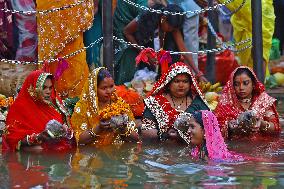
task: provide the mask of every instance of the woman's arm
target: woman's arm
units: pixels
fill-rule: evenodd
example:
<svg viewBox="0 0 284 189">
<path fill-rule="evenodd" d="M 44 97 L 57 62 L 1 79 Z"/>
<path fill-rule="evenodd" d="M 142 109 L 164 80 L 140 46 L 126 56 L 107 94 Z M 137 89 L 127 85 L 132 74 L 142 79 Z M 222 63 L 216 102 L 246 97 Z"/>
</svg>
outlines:
<svg viewBox="0 0 284 189">
<path fill-rule="evenodd" d="M 125 26 L 123 31 L 124 35 L 128 41 L 129 42 L 134 43 L 132 44 L 137 44 L 137 42 L 134 36 L 134 34 L 137 30 L 138 24 L 136 20 L 137 19 L 133 19 L 127 26 Z"/>
<path fill-rule="evenodd" d="M 261 132 L 269 134 L 270 133 L 280 133 L 281 129 L 279 121 L 276 110 L 273 109 L 275 109 L 274 107 L 270 107 L 266 112 L 266 113 L 263 120 L 260 120 L 260 130 Z"/>
<path fill-rule="evenodd" d="M 183 56 L 185 57 L 186 61 L 188 64 L 192 69 L 195 73 L 196 76 L 198 80 L 204 81 L 208 81 L 207 80 L 204 76 L 202 72 L 196 67 L 193 61 L 192 56 L 191 54 L 184 54 Z M 175 41 L 178 47 L 178 50 L 182 52 L 186 52 L 189 50 L 186 47 L 181 33 L 180 30 L 174 30 L 172 33 Z"/>
</svg>

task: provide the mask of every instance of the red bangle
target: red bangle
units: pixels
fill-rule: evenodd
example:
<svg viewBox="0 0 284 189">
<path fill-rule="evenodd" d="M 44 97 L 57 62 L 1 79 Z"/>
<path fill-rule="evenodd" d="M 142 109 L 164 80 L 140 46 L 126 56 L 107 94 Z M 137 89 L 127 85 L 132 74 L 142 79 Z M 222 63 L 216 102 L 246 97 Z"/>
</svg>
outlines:
<svg viewBox="0 0 284 189">
<path fill-rule="evenodd" d="M 42 143 L 38 140 L 38 134 L 32 133 L 34 134 L 28 135 L 27 134 L 26 140 L 28 144 L 29 145 L 33 145 Z"/>
</svg>

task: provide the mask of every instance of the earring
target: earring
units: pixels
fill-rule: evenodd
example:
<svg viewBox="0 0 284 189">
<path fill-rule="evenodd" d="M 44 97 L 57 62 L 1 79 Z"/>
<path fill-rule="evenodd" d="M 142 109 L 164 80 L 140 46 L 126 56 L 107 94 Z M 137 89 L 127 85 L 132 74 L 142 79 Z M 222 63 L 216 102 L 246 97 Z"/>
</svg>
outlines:
<svg viewBox="0 0 284 189">
<path fill-rule="evenodd" d="M 161 19 L 161 24 L 165 22 L 164 18 Z"/>
</svg>

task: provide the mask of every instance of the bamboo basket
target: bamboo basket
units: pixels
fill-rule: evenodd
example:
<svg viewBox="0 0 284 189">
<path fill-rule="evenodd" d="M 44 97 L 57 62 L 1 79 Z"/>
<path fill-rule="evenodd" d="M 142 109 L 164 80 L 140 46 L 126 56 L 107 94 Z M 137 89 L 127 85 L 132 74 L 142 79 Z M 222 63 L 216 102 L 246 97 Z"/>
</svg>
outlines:
<svg viewBox="0 0 284 189">
<path fill-rule="evenodd" d="M 1 62 L 0 60 L 0 94 L 2 94 L 6 96 L 14 96 L 16 93 L 17 88 L 20 88 L 28 74 L 32 71 L 36 69 L 37 69 L 37 65 L 18 65 L 9 63 Z"/>
</svg>

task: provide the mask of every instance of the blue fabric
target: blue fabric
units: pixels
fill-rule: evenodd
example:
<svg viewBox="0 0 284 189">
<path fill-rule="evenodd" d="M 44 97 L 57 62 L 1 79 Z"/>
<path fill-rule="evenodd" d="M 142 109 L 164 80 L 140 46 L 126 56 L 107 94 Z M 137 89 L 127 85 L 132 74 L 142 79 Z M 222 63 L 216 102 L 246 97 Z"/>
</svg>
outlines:
<svg viewBox="0 0 284 189">
<path fill-rule="evenodd" d="M 190 11 L 201 10 L 201 8 L 196 4 L 194 0 L 168 0 L 168 3 L 176 4 L 180 6 L 184 11 Z M 196 14 L 191 13 L 186 15 L 188 18 L 193 16 Z"/>
<path fill-rule="evenodd" d="M 84 33 L 84 45 L 87 46 L 94 42 L 97 39 L 103 36 L 102 27 L 102 15 L 100 10 L 100 8 L 94 18 L 92 27 Z M 89 67 L 97 67 L 101 66 L 100 61 L 100 49 L 102 44 L 102 40 L 100 43 L 96 44 L 91 48 L 88 48 L 86 51 L 86 60 L 88 64 Z"/>
</svg>

